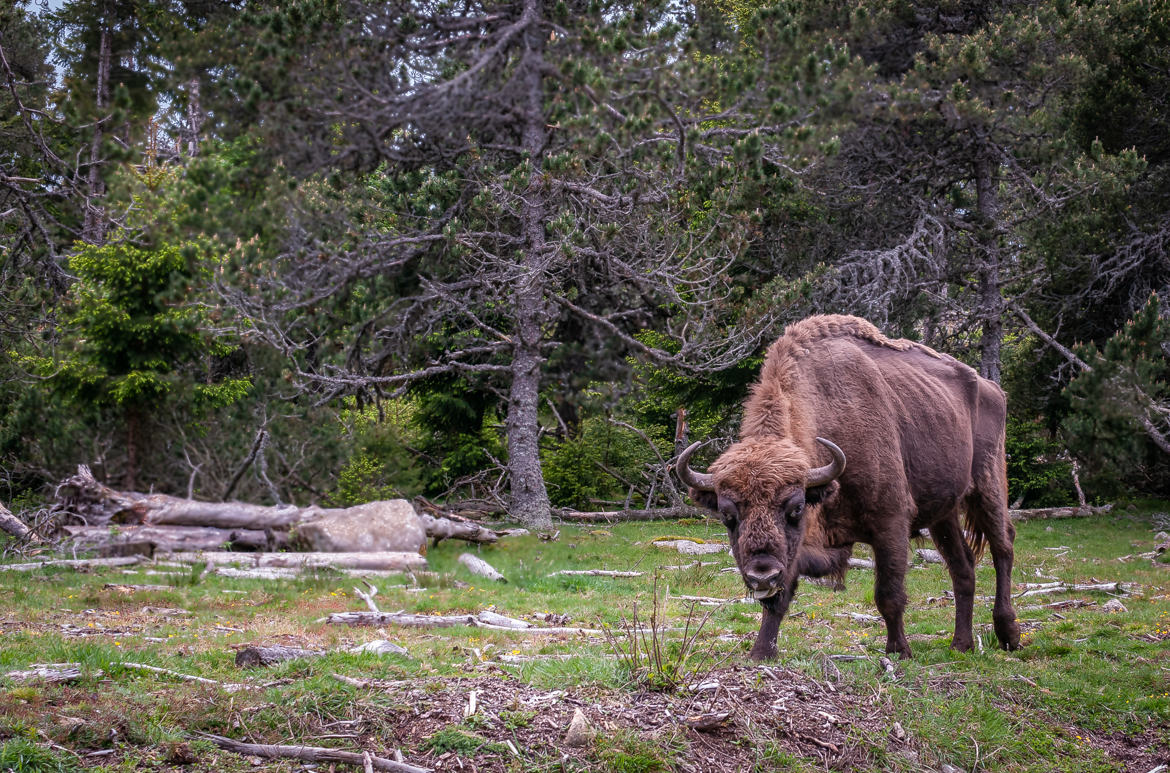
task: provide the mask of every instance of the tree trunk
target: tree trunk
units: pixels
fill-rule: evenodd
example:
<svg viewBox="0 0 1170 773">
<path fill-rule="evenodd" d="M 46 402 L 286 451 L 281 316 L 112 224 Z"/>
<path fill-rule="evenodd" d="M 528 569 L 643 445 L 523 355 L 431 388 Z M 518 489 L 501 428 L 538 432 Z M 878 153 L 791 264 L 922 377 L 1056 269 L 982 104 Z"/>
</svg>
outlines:
<svg viewBox="0 0 1170 773">
<path fill-rule="evenodd" d="M 981 221 L 979 238 L 981 255 L 978 276 L 979 314 L 982 323 L 980 375 L 997 383 L 1001 382 L 1001 352 L 1003 337 L 1003 316 L 1005 305 L 1001 292 L 1000 266 L 1001 250 L 999 235 L 999 204 L 995 160 L 984 150 L 975 163 L 977 206 Z"/>
<path fill-rule="evenodd" d="M 105 231 L 104 212 L 98 202 L 105 192 L 105 187 L 101 172 L 101 157 L 106 117 L 104 113 L 109 104 L 109 82 L 112 53 L 112 35 L 108 25 L 108 18 L 103 17 L 101 21 L 102 27 L 99 46 L 97 85 L 95 97 L 96 114 L 93 127 L 93 135 L 90 143 L 89 164 L 87 172 L 87 191 L 82 236 L 83 240 L 91 244 L 100 244 L 104 242 Z"/>
<path fill-rule="evenodd" d="M 547 248 L 545 236 L 546 201 L 541 172 L 541 161 L 546 141 L 546 125 L 543 107 L 542 62 L 543 42 L 535 22 L 537 0 L 526 0 L 523 14 L 531 20 L 525 34 L 526 50 L 521 62 L 521 77 L 526 96 L 522 143 L 531 167 L 527 188 L 520 207 L 520 222 L 524 246 L 521 257 L 521 273 L 515 293 L 515 331 L 507 425 L 512 504 L 511 516 L 529 528 L 544 529 L 552 527 L 550 506 L 539 460 L 539 421 L 538 412 L 542 357 L 543 325 L 547 318 Z"/>
<path fill-rule="evenodd" d="M 137 406 L 130 405 L 125 411 L 126 427 L 126 455 L 127 459 L 124 480 L 124 486 L 127 491 L 135 491 L 137 487 L 138 457 L 139 423 L 139 411 Z"/>
</svg>

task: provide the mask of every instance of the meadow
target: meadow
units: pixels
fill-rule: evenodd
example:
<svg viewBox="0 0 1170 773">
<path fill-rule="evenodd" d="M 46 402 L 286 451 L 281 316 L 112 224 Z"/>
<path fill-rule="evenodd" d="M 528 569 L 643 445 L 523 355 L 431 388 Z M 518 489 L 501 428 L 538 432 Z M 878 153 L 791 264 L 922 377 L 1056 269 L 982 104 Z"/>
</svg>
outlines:
<svg viewBox="0 0 1170 773">
<path fill-rule="evenodd" d="M 359 578 L 326 572 L 294 580 L 242 579 L 151 563 L 81 572 L 53 567 L 30 572 L 0 571 L 0 771 L 329 770 L 332 763 L 266 758 L 219 749 L 206 733 L 256 743 L 336 748 L 435 770 L 492 771 L 843 770 L 1152 771 L 1170 763 L 1170 565 L 1165 554 L 1149 557 L 1170 523 L 1164 503 L 1152 502 L 1089 518 L 1019 523 L 1014 577 L 1024 649 L 1009 653 L 996 649 L 989 608 L 994 575 L 986 557 L 979 565 L 975 624 L 982 648 L 964 654 L 949 649 L 954 610 L 944 566 L 920 562 L 908 572 L 907 630 L 915 657 L 901 661 L 884 659 L 884 627 L 873 606 L 872 571 L 852 569 L 842 591 L 803 582 L 780 633 L 778 660 L 758 665 L 746 657 L 760 618 L 757 604 L 742 602 L 743 585 L 726 551 L 691 557 L 653 544 L 663 536 L 726 542 L 723 527 L 706 521 L 560 526 L 558 535 L 508 537 L 477 552 L 508 579 L 506 583 L 475 577 L 457 559 L 469 546 L 449 540 L 428 550 L 432 573 L 418 578 L 371 578 L 380 610 L 432 614 L 496 612 L 541 626 L 586 628 L 591 632 L 510 632 L 465 625 L 444 628 L 358 627 L 323 622 L 326 614 L 367 609 Z M 262 668 L 237 668 L 236 651 L 259 643 L 328 651 Z M 4 676 L 39 664 L 77 663 L 81 675 L 60 685 Z M 1121 582 L 1121 590 L 1024 594 L 1032 584 Z M 409 654 L 354 654 L 348 648 L 381 638 L 401 645 Z M 641 573 L 624 577 L 551 574 L 590 569 Z M 565 738 L 577 710 L 589 724 L 579 738 Z"/>
</svg>

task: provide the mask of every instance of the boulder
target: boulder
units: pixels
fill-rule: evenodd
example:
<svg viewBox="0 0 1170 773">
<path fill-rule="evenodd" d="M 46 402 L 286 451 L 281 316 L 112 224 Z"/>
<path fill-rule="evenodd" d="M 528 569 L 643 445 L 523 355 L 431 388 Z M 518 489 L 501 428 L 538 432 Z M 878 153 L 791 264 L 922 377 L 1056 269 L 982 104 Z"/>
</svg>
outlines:
<svg viewBox="0 0 1170 773">
<path fill-rule="evenodd" d="M 378 552 L 385 551 L 422 553 L 427 537 L 424 525 L 409 502 L 401 499 L 372 502 L 348 508 L 322 510 L 320 515 L 296 526 L 297 537 L 311 550 L 321 552 Z"/>
</svg>

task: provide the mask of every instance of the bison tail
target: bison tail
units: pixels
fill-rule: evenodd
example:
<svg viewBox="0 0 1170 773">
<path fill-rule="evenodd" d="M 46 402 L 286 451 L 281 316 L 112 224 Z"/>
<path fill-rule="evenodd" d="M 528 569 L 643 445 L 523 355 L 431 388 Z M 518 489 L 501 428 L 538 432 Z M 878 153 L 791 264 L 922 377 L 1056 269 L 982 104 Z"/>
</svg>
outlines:
<svg viewBox="0 0 1170 773">
<path fill-rule="evenodd" d="M 975 564 L 979 561 L 987 544 L 986 533 L 983 522 L 983 514 L 978 506 L 970 506 L 964 514 L 964 530 L 968 546 L 972 553 Z"/>
</svg>

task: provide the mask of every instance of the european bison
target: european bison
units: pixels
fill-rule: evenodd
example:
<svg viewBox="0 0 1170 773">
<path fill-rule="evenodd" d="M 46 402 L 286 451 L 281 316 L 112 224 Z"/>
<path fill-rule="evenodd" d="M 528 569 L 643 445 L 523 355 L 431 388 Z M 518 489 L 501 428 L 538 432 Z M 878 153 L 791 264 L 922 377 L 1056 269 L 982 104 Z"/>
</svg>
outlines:
<svg viewBox="0 0 1170 773">
<path fill-rule="evenodd" d="M 875 555 L 875 602 L 887 626 L 887 652 L 911 656 L 903 625 L 909 538 L 927 528 L 952 575 L 957 619 L 952 645 L 958 651 L 971 650 L 976 559 L 987 544 L 997 573 L 993 620 L 998 641 L 1006 650 L 1019 648 L 1019 630 L 1011 598 L 1014 528 L 1008 517 L 1005 459 L 1005 394 L 964 364 L 914 341 L 889 339 L 868 321 L 853 316 L 813 316 L 790 326 L 769 350 L 759 379 L 746 402 L 740 436 L 703 474 L 689 469 L 689 459 L 699 442 L 680 455 L 678 473 L 694 500 L 719 514 L 729 530 L 732 551 L 746 585 L 763 606 L 763 621 L 750 655 L 757 660 L 776 656 L 777 631 L 793 597 L 799 576 L 843 578 L 854 542 L 870 543 Z M 959 522 L 964 513 L 967 539 Z"/>
</svg>

